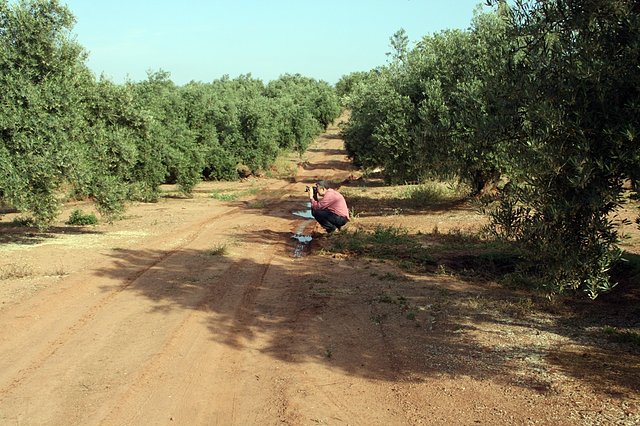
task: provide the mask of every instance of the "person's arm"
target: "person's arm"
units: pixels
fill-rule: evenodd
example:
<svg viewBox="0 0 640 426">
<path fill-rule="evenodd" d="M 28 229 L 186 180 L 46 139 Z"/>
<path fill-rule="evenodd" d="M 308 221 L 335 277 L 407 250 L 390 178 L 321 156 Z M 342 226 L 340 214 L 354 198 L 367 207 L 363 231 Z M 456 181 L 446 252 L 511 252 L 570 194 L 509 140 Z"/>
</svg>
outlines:
<svg viewBox="0 0 640 426">
<path fill-rule="evenodd" d="M 315 200 L 313 196 L 313 190 L 309 190 L 311 191 L 308 191 L 310 203 L 311 203 L 311 208 L 314 209 L 318 209 L 318 201 Z"/>
</svg>

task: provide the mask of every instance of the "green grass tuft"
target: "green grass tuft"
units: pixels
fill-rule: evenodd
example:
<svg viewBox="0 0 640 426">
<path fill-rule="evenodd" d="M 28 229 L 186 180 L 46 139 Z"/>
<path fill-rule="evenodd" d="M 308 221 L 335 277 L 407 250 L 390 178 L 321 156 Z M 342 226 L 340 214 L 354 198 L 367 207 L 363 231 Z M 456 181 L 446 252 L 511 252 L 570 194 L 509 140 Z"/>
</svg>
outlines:
<svg viewBox="0 0 640 426">
<path fill-rule="evenodd" d="M 37 226 L 35 220 L 31 217 L 26 217 L 21 216 L 17 217 L 12 220 L 12 224 L 13 226 L 22 227 L 33 227 Z"/>
<path fill-rule="evenodd" d="M 70 225 L 81 226 L 90 225 L 94 225 L 98 223 L 98 220 L 94 213 L 85 214 L 82 210 L 78 209 L 74 209 L 66 223 L 66 224 Z"/>
<path fill-rule="evenodd" d="M 212 191 L 211 197 L 217 200 L 222 201 L 228 202 L 235 201 L 242 197 L 250 195 L 256 195 L 262 189 L 258 187 L 252 187 L 247 189 L 238 191 L 224 190 Z"/>
<path fill-rule="evenodd" d="M 227 244 L 218 244 L 209 250 L 208 253 L 211 256 L 223 256 L 227 254 L 228 254 L 228 249 L 226 245 Z"/>
<path fill-rule="evenodd" d="M 418 185 L 407 185 L 400 188 L 399 198 L 410 200 L 415 207 L 420 207 L 448 202 L 460 199 L 468 194 L 468 189 L 457 186 L 450 182 L 428 181 Z"/>
<path fill-rule="evenodd" d="M 222 201 L 228 202 L 231 201 L 235 201 L 239 198 L 240 194 L 237 192 L 224 192 L 214 191 L 211 196 L 213 198 L 217 200 Z"/>
<path fill-rule="evenodd" d="M 352 232 L 343 232 L 335 236 L 331 241 L 327 250 L 334 252 L 341 252 L 378 259 L 397 260 L 406 270 L 418 269 L 422 270 L 435 268 L 435 263 L 425 248 L 414 238 L 409 235 L 405 228 L 377 226 L 373 231 L 356 230 Z"/>
<path fill-rule="evenodd" d="M 608 326 L 604 326 L 602 331 L 606 335 L 612 340 L 616 342 L 622 343 L 631 344 L 635 346 L 640 346 L 640 333 L 634 331 L 620 330 L 614 327 Z"/>
</svg>

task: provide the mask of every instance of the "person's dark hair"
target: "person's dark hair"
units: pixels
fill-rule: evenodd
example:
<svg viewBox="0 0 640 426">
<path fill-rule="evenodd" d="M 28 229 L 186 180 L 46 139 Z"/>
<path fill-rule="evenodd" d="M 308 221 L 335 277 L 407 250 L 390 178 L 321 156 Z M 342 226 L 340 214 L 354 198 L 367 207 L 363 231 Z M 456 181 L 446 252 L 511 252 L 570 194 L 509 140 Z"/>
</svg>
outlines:
<svg viewBox="0 0 640 426">
<path fill-rule="evenodd" d="M 325 189 L 329 189 L 330 187 L 330 185 L 328 181 L 324 180 L 321 180 L 316 183 L 317 186 Z"/>
</svg>

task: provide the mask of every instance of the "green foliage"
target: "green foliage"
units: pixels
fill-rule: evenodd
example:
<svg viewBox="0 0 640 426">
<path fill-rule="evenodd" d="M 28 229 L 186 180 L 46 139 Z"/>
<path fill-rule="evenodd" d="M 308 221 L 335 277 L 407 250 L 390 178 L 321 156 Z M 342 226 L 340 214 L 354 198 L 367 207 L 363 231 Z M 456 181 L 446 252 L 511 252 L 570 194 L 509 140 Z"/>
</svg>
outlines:
<svg viewBox="0 0 640 426">
<path fill-rule="evenodd" d="M 203 156 L 203 164 L 202 176 L 206 179 L 214 179 L 231 180 L 237 178 L 236 166 L 238 161 L 221 142 L 221 138 L 227 139 L 226 130 L 233 128 L 225 123 L 225 116 L 230 115 L 224 110 L 231 109 L 224 106 L 222 97 L 216 93 L 214 85 L 195 82 L 191 82 L 179 90 L 186 106 L 185 119 L 189 129 L 193 132 L 194 140 Z"/>
<path fill-rule="evenodd" d="M 149 74 L 147 80 L 130 86 L 135 98 L 137 108 L 143 111 L 147 118 L 146 132 L 138 141 L 138 151 L 141 155 L 133 168 L 133 181 L 146 184 L 142 188 L 150 191 L 151 199 L 157 191 L 158 186 L 163 183 L 177 183 L 183 193 L 189 193 L 200 179 L 204 164 L 204 157 L 194 134 L 189 127 L 186 120 L 186 112 L 188 108 L 177 88 L 170 80 L 168 73 L 161 71 Z"/>
<path fill-rule="evenodd" d="M 635 1 L 621 0 L 606 2 L 552 2 L 539 0 L 507 2 L 495 0 L 496 11 L 475 16 L 470 30 L 445 31 L 425 37 L 409 52 L 406 39 L 400 31 L 391 38 L 392 61 L 356 84 L 347 98 L 352 120 L 343 129 L 347 151 L 357 165 L 369 169 L 381 168 L 388 182 L 418 181 L 431 176 L 443 179 L 455 177 L 468 184 L 473 194 L 482 194 L 507 183 L 488 207 L 494 234 L 517 243 L 529 262 L 520 270 L 551 293 L 583 288 L 591 298 L 610 289 L 609 268 L 619 257 L 617 228 L 611 218 L 621 200 L 623 180 L 630 178 L 636 189 L 640 173 L 640 150 L 635 138 L 639 125 L 640 67 L 640 19 Z"/>
<path fill-rule="evenodd" d="M 508 15 L 514 41 L 510 78 L 505 80 L 505 88 L 513 92 L 518 89 L 518 101 L 511 122 L 520 120 L 521 125 L 508 128 L 510 157 L 505 158 L 510 182 L 491 215 L 497 233 L 520 242 L 530 253 L 531 269 L 543 275 L 551 292 L 582 288 L 593 298 L 610 288 L 609 269 L 619 257 L 617 229 L 611 217 L 621 200 L 623 179 L 637 172 L 640 151 L 634 141 L 635 128 L 639 125 L 638 104 L 640 81 L 637 71 L 639 65 L 640 39 L 628 36 L 640 32 L 640 19 L 631 1 L 618 0 L 609 2 L 587 2 L 578 6 L 568 2 L 517 2 Z M 541 271 L 538 262 L 543 262 Z"/>
<path fill-rule="evenodd" d="M 55 1 L 33 0 L 10 4 L 6 1 L 0 2 L 0 129 L 0 192 L 4 200 L 21 210 L 32 212 L 37 225 L 43 229 L 57 216 L 59 203 L 55 192 L 66 182 L 74 179 L 83 161 L 83 153 L 75 142 L 79 130 L 82 126 L 82 114 L 81 101 L 84 87 L 89 79 L 89 74 L 82 62 L 85 54 L 80 46 L 67 36 L 74 20 L 68 9 Z"/>
<path fill-rule="evenodd" d="M 423 38 L 412 51 L 407 51 L 401 34 L 395 34 L 391 41 L 400 50 L 393 54 L 394 62 L 370 75 L 366 83 L 360 83 L 350 95 L 348 105 L 352 112 L 351 119 L 344 131 L 347 150 L 356 164 L 369 168 L 382 168 L 386 178 L 390 182 L 419 181 L 427 177 L 449 178 L 455 176 L 469 184 L 476 194 L 499 177 L 498 146 L 495 139 L 497 123 L 488 112 L 493 99 L 489 94 L 488 83 L 484 76 L 495 75 L 506 61 L 498 41 L 505 32 L 500 19 L 483 16 L 476 19 L 476 28 L 472 31 L 446 31 Z"/>
<path fill-rule="evenodd" d="M 401 28 L 393 34 L 390 40 L 390 46 L 392 51 L 386 54 L 391 58 L 393 62 L 404 62 L 406 59 L 408 51 L 409 40 L 405 30 Z"/>
<path fill-rule="evenodd" d="M 26 227 L 33 227 L 37 225 L 32 217 L 24 217 L 20 216 L 15 218 L 14 218 L 11 223 L 15 226 Z"/>
<path fill-rule="evenodd" d="M 348 99 L 351 94 L 355 91 L 356 87 L 360 84 L 366 84 L 366 81 L 370 73 L 366 72 L 358 71 L 360 72 L 353 72 L 342 76 L 336 84 L 335 87 L 336 94 L 340 100 L 340 104 L 344 105 L 348 104 Z"/>
<path fill-rule="evenodd" d="M 237 179 L 239 170 L 246 167 L 252 174 L 270 168 L 282 150 L 295 150 L 302 153 L 328 123 L 334 120 L 340 111 L 335 93 L 326 83 L 296 75 L 285 75 L 265 86 L 261 81 L 247 75 L 232 79 L 224 77 L 209 84 L 191 83 L 181 90 L 188 107 L 185 113 L 188 126 L 194 133 L 196 142 L 202 149 L 204 160 L 204 177 L 211 179 Z"/>
<path fill-rule="evenodd" d="M 66 224 L 71 225 L 76 225 L 80 226 L 89 225 L 94 225 L 98 223 L 98 220 L 94 213 L 85 214 L 82 210 L 78 209 L 74 209 L 70 215 L 69 219 L 67 220 Z"/>
<path fill-rule="evenodd" d="M 304 152 L 315 136 L 328 127 L 331 122 L 337 118 L 341 110 L 336 93 L 327 83 L 304 77 L 298 74 L 294 75 L 286 74 L 268 84 L 265 94 L 274 101 L 275 108 L 273 112 L 276 118 L 281 148 L 294 150 L 300 153 Z"/>
<path fill-rule="evenodd" d="M 115 218 L 124 211 L 126 199 L 134 198 L 135 189 L 133 168 L 141 161 L 139 148 L 148 129 L 148 118 L 133 103 L 133 94 L 129 87 L 116 85 L 105 79 L 101 79 L 87 90 L 85 96 L 85 127 L 83 131 L 84 143 L 81 147 L 85 150 L 86 160 L 80 182 L 76 189 L 76 194 L 94 198 L 101 213 L 108 218 Z"/>
<path fill-rule="evenodd" d="M 0 0 L 0 196 L 3 202 L 31 214 L 39 227 L 46 228 L 57 216 L 62 192 L 70 189 L 74 197 L 94 200 L 100 213 L 110 220 L 124 212 L 126 200 L 157 201 L 162 183 L 176 183 L 184 194 L 189 194 L 201 179 L 236 179 L 242 175 L 268 170 L 280 153 L 287 150 L 303 152 L 311 142 L 341 112 L 335 92 L 327 83 L 298 76 L 284 76 L 267 86 L 248 75 L 232 80 L 226 76 L 209 84 L 194 82 L 178 88 L 164 71 L 149 72 L 147 80 L 117 85 L 103 78 L 96 81 L 84 64 L 86 53 L 68 36 L 75 19 L 57 0 L 26 0 L 15 2 Z"/>
<path fill-rule="evenodd" d="M 393 81 L 388 73 L 372 74 L 366 84 L 358 85 L 350 100 L 348 107 L 351 111 L 351 117 L 349 122 L 343 130 L 346 151 L 358 167 L 369 168 L 384 167 L 386 179 L 393 182 L 416 181 L 425 175 L 424 169 L 420 163 L 415 160 L 413 153 L 415 149 L 410 129 L 410 118 L 412 107 L 410 98 L 397 92 L 392 85 Z"/>
</svg>

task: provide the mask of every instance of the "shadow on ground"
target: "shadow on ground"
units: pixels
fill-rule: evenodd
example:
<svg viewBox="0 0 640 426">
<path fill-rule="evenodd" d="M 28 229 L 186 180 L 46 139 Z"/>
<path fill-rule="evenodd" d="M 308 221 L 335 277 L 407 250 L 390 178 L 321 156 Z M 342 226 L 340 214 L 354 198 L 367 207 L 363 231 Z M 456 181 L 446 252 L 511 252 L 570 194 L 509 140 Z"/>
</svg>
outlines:
<svg viewBox="0 0 640 426">
<path fill-rule="evenodd" d="M 41 231 L 36 228 L 13 223 L 0 223 L 0 244 L 36 245 L 45 241 L 56 238 L 61 235 L 74 235 L 101 234 L 102 232 L 94 230 L 90 227 L 76 226 L 57 226 L 48 228 L 46 231 Z"/>
<path fill-rule="evenodd" d="M 543 394 L 554 393 L 558 374 L 567 375 L 598 393 L 621 398 L 640 392 L 639 358 L 637 348 L 609 342 L 588 331 L 584 317 L 568 313 L 566 306 L 554 313 L 531 304 L 532 296 L 486 285 L 472 285 L 435 275 L 408 275 L 382 262 L 353 261 L 335 256 L 312 256 L 289 262 L 257 262 L 249 258 L 189 250 L 174 252 L 121 250 L 114 253 L 115 266 L 96 271 L 98 275 L 118 278 L 122 284 L 115 290 L 133 292 L 157 302 L 160 310 L 185 309 L 207 313 L 210 339 L 239 349 L 250 348 L 289 363 L 315 362 L 330 365 L 353 375 L 379 380 L 423 381 L 435 376 L 468 377 L 526 388 Z M 283 244 L 291 234 L 264 230 L 240 236 L 240 243 Z M 595 303 L 592 308 L 596 312 L 606 307 Z M 330 279 L 325 272 L 331 270 Z"/>
</svg>

